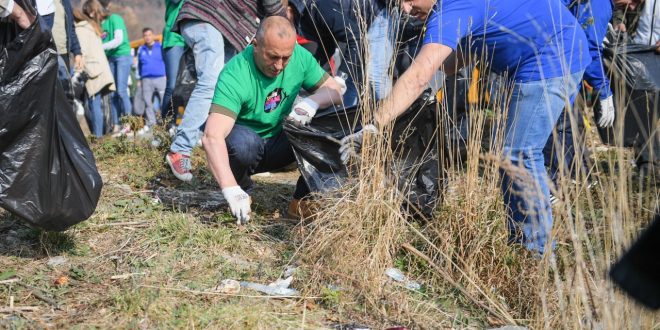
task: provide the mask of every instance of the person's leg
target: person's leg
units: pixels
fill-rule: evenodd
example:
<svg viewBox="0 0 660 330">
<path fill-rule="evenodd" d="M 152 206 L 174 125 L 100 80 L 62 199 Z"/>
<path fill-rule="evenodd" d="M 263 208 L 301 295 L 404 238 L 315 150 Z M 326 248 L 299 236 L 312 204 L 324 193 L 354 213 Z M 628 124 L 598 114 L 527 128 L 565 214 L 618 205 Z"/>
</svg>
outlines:
<svg viewBox="0 0 660 330">
<path fill-rule="evenodd" d="M 576 93 L 575 85 L 581 76 L 581 72 L 565 78 L 558 78 L 542 81 L 514 84 L 505 129 L 504 156 L 510 160 L 512 166 L 502 166 L 502 190 L 509 215 L 510 241 L 521 243 L 529 250 L 543 254 L 552 230 L 552 212 L 549 201 L 548 175 L 544 165 L 544 159 L 542 151 L 563 108 L 569 101 L 570 96 Z"/>
<path fill-rule="evenodd" d="M 224 44 L 222 35 L 210 24 L 198 21 L 191 21 L 183 24 L 182 34 L 188 46 L 192 48 L 195 59 L 195 66 L 198 78 L 196 85 L 187 104 L 181 124 L 177 128 L 176 134 L 170 148 L 171 152 L 178 153 L 186 156 L 190 155 L 199 138 L 200 128 L 206 121 L 219 74 L 224 64 Z"/>
<path fill-rule="evenodd" d="M 155 115 L 153 109 L 153 95 L 156 89 L 156 84 L 154 80 L 158 78 L 142 78 L 142 98 L 144 102 L 145 108 L 144 110 L 145 114 L 146 120 L 145 124 L 150 127 L 156 125 L 156 120 Z"/>
<path fill-rule="evenodd" d="M 127 116 L 132 114 L 132 106 L 130 98 L 128 91 L 128 81 L 132 64 L 132 57 L 129 55 L 117 57 L 117 62 L 116 77 L 115 82 L 117 89 L 117 93 L 119 97 L 119 100 L 121 107 L 120 117 Z"/>
<path fill-rule="evenodd" d="M 174 115 L 174 110 L 170 109 L 171 105 L 173 91 L 176 86 L 176 82 L 180 61 L 184 53 L 185 49 L 184 47 L 175 46 L 163 50 L 163 55 L 166 71 L 166 85 L 161 104 L 161 118 L 165 119 L 166 118 Z"/>
<path fill-rule="evenodd" d="M 71 110 L 73 111 L 74 107 L 73 98 L 74 100 L 74 95 L 72 87 L 71 78 L 68 63 L 68 56 L 62 55 L 58 55 L 58 79 L 64 91 L 67 100 Z"/>
<path fill-rule="evenodd" d="M 227 148 L 231 170 L 234 175 L 235 179 L 242 189 L 246 191 L 252 189 L 253 183 L 250 177 L 255 172 L 263 158 L 265 144 L 264 140 L 255 133 L 252 129 L 239 125 L 235 125 L 225 140 Z"/>
<path fill-rule="evenodd" d="M 369 43 L 369 57 L 370 63 L 368 75 L 370 84 L 373 90 L 375 98 L 378 100 L 385 98 L 391 92 L 392 84 L 392 76 L 391 72 L 394 49 L 396 32 L 396 26 L 398 26 L 396 15 L 392 15 L 388 9 L 384 8 L 379 11 L 375 17 L 368 31 L 367 36 Z"/>
<path fill-rule="evenodd" d="M 87 117 L 91 132 L 97 137 L 102 137 L 104 132 L 104 121 L 103 114 L 101 106 L 101 93 L 97 93 L 96 95 L 88 97 L 88 108 Z"/>
<path fill-rule="evenodd" d="M 115 91 L 110 94 L 111 112 L 111 120 L 112 124 L 116 126 L 119 125 L 120 109 L 121 105 L 118 93 Z M 109 66 L 115 82 L 117 81 L 117 57 L 108 57 Z M 116 82 L 115 84 L 116 88 L 119 87 Z"/>
<path fill-rule="evenodd" d="M 283 130 L 281 133 L 267 140 L 265 144 L 262 158 L 252 174 L 267 172 L 280 169 L 289 165 L 295 162 L 295 156 L 292 148 L 286 135 Z M 293 197 L 295 199 L 301 200 L 310 194 L 310 189 L 301 175 L 297 182 Z"/>
<path fill-rule="evenodd" d="M 569 112 L 566 107 L 562 112 L 555 127 L 555 134 L 551 134 L 543 150 L 545 162 L 545 166 L 549 168 L 550 177 L 553 183 L 557 185 L 560 174 L 573 180 L 577 179 L 578 171 L 578 167 L 582 168 L 586 174 L 587 162 L 586 141 L 585 141 L 583 120 L 579 110 L 572 105 Z M 570 98 L 570 104 L 574 105 L 576 96 Z M 577 87 L 575 96 L 580 91 L 581 87 Z"/>
</svg>

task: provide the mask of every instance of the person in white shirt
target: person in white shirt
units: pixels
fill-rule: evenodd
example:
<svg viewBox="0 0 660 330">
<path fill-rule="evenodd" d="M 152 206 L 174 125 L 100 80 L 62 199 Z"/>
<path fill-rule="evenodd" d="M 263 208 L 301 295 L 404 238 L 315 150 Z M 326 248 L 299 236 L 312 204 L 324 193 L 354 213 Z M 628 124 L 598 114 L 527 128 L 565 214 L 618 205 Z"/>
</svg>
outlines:
<svg viewBox="0 0 660 330">
<path fill-rule="evenodd" d="M 655 45 L 659 53 L 660 51 L 660 0 L 646 0 L 643 7 L 638 20 L 636 34 L 633 39 L 632 42 L 636 44 L 642 44 L 650 46 Z"/>
</svg>

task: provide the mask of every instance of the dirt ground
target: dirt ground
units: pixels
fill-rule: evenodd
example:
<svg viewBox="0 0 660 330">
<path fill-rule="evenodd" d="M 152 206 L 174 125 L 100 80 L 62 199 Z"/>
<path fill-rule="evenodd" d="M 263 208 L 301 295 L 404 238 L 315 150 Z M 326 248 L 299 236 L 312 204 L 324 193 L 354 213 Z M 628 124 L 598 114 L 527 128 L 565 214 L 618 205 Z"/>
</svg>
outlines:
<svg viewBox="0 0 660 330">
<path fill-rule="evenodd" d="M 216 290 L 221 280 L 230 279 L 267 284 L 281 278 L 286 268 L 291 268 L 295 250 L 290 238 L 298 222 L 283 217 L 297 177 L 297 171 L 255 176 L 258 185 L 253 194 L 255 217 L 247 226 L 237 227 L 223 205 L 214 209 L 168 205 L 159 201 L 154 194 L 155 188 L 166 187 L 190 192 L 215 191 L 215 184 L 203 165 L 203 154 L 198 150 L 195 156 L 195 180 L 190 184 L 180 183 L 170 175 L 163 161 L 164 150 L 139 147 L 128 140 L 116 141 L 108 140 L 93 143 L 93 147 L 104 182 L 103 193 L 96 212 L 90 219 L 63 233 L 47 233 L 29 227 L 7 212 L 0 212 L 0 328 L 219 328 L 328 328 L 353 321 L 324 306 L 323 297 L 275 298 L 245 288 L 236 294 L 225 294 Z M 299 276 L 294 272 L 293 288 L 299 287 Z"/>
</svg>

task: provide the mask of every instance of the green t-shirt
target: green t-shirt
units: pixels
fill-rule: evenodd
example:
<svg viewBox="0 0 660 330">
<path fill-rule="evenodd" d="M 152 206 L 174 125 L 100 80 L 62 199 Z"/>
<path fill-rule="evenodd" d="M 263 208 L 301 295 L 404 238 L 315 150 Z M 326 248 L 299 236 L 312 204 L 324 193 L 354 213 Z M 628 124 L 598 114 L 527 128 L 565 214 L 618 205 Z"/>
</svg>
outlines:
<svg viewBox="0 0 660 330">
<path fill-rule="evenodd" d="M 103 43 L 109 42 L 114 39 L 115 34 L 115 30 L 121 30 L 123 34 L 123 39 L 121 45 L 116 48 L 107 50 L 105 52 L 107 57 L 115 57 L 127 55 L 130 55 L 130 46 L 129 39 L 126 26 L 123 19 L 119 15 L 115 14 L 110 14 L 102 23 L 102 28 L 104 32 L 103 39 Z"/>
<path fill-rule="evenodd" d="M 165 0 L 166 7 L 165 16 L 165 20 L 166 24 L 163 30 L 163 41 L 162 46 L 164 49 L 174 47 L 176 46 L 185 47 L 185 43 L 183 38 L 180 34 L 171 31 L 180 10 L 185 0 L 180 0 L 177 4 L 169 0 Z"/>
<path fill-rule="evenodd" d="M 290 112 L 294 102 L 301 88 L 311 92 L 317 89 L 329 77 L 309 52 L 297 44 L 289 62 L 284 71 L 274 78 L 267 77 L 256 67 L 253 55 L 254 51 L 253 46 L 249 46 L 243 51 L 226 64 L 219 77 L 212 101 L 211 111 L 229 116 L 236 119 L 237 124 L 251 128 L 262 138 L 270 138 L 280 133 L 282 129 L 282 121 Z"/>
</svg>

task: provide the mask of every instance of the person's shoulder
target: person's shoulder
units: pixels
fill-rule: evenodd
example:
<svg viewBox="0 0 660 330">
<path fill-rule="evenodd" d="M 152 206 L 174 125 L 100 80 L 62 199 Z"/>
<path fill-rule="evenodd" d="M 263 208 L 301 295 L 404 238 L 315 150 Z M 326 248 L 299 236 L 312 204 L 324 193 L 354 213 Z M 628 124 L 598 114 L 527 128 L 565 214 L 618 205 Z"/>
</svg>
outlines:
<svg viewBox="0 0 660 330">
<path fill-rule="evenodd" d="M 110 18 L 114 21 L 123 23 L 124 21 L 122 16 L 116 13 L 112 13 L 109 17 Z"/>
<path fill-rule="evenodd" d="M 300 45 L 300 44 L 296 43 L 292 57 L 299 61 L 307 61 L 314 58 L 313 54 L 310 53 L 307 49 Z"/>
</svg>

